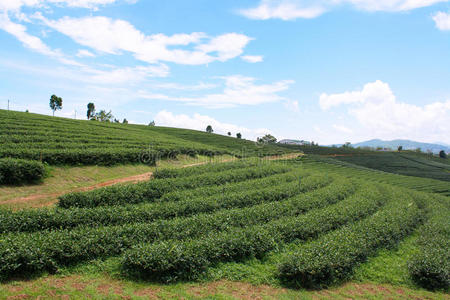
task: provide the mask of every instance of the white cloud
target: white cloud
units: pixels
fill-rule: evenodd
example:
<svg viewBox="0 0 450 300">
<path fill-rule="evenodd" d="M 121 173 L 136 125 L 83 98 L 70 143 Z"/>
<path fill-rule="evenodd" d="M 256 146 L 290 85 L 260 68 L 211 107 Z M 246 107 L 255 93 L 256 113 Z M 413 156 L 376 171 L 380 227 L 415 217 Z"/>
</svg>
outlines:
<svg viewBox="0 0 450 300">
<path fill-rule="evenodd" d="M 429 6 L 439 3 L 450 1 L 448 0 L 314 0 L 260 0 L 259 4 L 255 7 L 247 9 L 240 10 L 240 13 L 246 17 L 252 19 L 264 20 L 271 19 L 292 20 L 300 18 L 308 19 L 317 17 L 339 5 L 349 4 L 360 10 L 369 11 L 384 11 L 393 12 L 406 11 Z"/>
<path fill-rule="evenodd" d="M 218 86 L 215 84 L 211 84 L 200 82 L 200 83 L 193 85 L 185 85 L 177 83 L 161 83 L 153 84 L 152 86 L 153 88 L 162 89 L 174 90 L 191 91 L 197 91 L 211 89 L 215 88 Z"/>
<path fill-rule="evenodd" d="M 314 18 L 319 16 L 325 12 L 325 10 L 322 6 L 314 5 L 308 7 L 303 5 L 302 1 L 288 0 L 283 0 L 279 1 L 273 0 L 261 0 L 258 6 L 253 8 L 245 9 L 241 10 L 240 13 L 248 18 L 252 19 L 261 20 L 276 19 L 287 20 L 291 20 L 299 18 L 306 18 L 304 19 Z"/>
<path fill-rule="evenodd" d="M 162 64 L 161 65 L 141 66 L 133 67 L 115 68 L 107 70 L 102 70 L 87 68 L 84 70 L 87 75 L 86 79 L 92 82 L 103 84 L 112 84 L 135 83 L 144 81 L 149 78 L 154 77 L 167 77 L 169 73 L 169 69 L 166 65 Z"/>
<path fill-rule="evenodd" d="M 346 3 L 350 3 L 356 6 L 357 8 L 368 11 L 393 11 L 391 12 L 400 11 L 407 11 L 419 8 L 431 6 L 435 4 L 444 2 L 448 2 L 448 0 L 337 0 L 337 2 Z"/>
<path fill-rule="evenodd" d="M 87 50 L 83 49 L 79 49 L 76 55 L 76 56 L 81 58 L 84 57 L 95 57 L 95 55 L 91 52 Z"/>
<path fill-rule="evenodd" d="M 400 138 L 420 140 L 433 142 L 438 140 L 445 142 L 450 142 L 450 101 L 442 102 L 436 102 L 422 106 L 415 105 L 397 101 L 396 97 L 392 91 L 389 85 L 380 81 L 366 84 L 362 90 L 340 94 L 330 95 L 320 99 L 322 108 L 326 109 L 339 104 L 350 104 L 349 114 L 355 117 L 359 123 L 363 126 L 362 130 L 374 137 L 380 137 L 388 139 Z"/>
<path fill-rule="evenodd" d="M 42 77 L 46 77 L 50 80 L 64 80 L 68 82 L 72 85 L 76 82 L 81 83 L 90 84 L 91 86 L 98 85 L 108 86 L 112 89 L 112 83 L 115 87 L 128 86 L 140 83 L 145 83 L 156 77 L 166 77 L 169 73 L 169 69 L 165 64 L 147 66 L 125 67 L 105 66 L 101 67 L 79 66 L 59 66 L 49 68 L 45 66 L 39 66 L 21 62 L 0 60 L 0 65 L 30 74 L 38 74 Z M 136 87 L 133 87 L 132 90 L 127 90 L 127 94 L 136 93 Z"/>
<path fill-rule="evenodd" d="M 247 55 L 245 56 L 241 56 L 241 59 L 249 63 L 255 63 L 262 62 L 263 60 L 263 56 L 255 56 Z"/>
<path fill-rule="evenodd" d="M 353 132 L 353 130 L 342 125 L 339 125 L 335 124 L 334 123 L 333 128 L 340 132 L 347 134 L 352 134 Z"/>
<path fill-rule="evenodd" d="M 20 10 L 20 8 L 25 6 L 32 7 L 42 7 L 49 4 L 62 5 L 69 7 L 87 8 L 92 9 L 96 9 L 100 6 L 111 4 L 118 1 L 116 0 L 2 0 L 0 3 L 0 10 L 11 11 L 15 11 Z M 126 1 L 131 3 L 136 1 Z"/>
<path fill-rule="evenodd" d="M 64 56 L 60 51 L 52 49 L 48 46 L 39 38 L 28 33 L 27 32 L 27 28 L 23 25 L 12 22 L 6 13 L 0 13 L 0 29 L 1 29 L 14 36 L 18 40 L 26 47 L 32 50 L 41 54 L 56 58 L 60 61 L 65 64 L 72 65 L 76 65 L 80 66 L 80 64 Z"/>
<path fill-rule="evenodd" d="M 433 17 L 433 21 L 434 19 L 437 28 L 444 31 L 445 30 L 450 30 L 450 13 L 438 12 Z"/>
<path fill-rule="evenodd" d="M 31 35 L 27 33 L 27 28 L 23 25 L 12 22 L 6 14 L 0 14 L 0 28 L 14 36 L 26 47 L 42 54 L 49 55 L 57 55 L 57 53 L 52 50 L 37 37 Z"/>
<path fill-rule="evenodd" d="M 270 130 L 262 128 L 256 129 L 252 129 L 232 124 L 221 122 L 209 116 L 197 114 L 197 113 L 192 116 L 184 114 L 174 114 L 165 110 L 158 113 L 155 117 L 155 123 L 159 126 L 164 126 L 182 128 L 187 128 L 197 130 L 204 131 L 208 125 L 211 125 L 215 133 L 226 135 L 230 131 L 235 138 L 236 133 L 240 132 L 245 139 L 256 140 L 256 138 L 272 132 Z"/>
<path fill-rule="evenodd" d="M 222 93 L 216 94 L 209 94 L 197 97 L 169 97 L 167 96 L 165 100 L 178 101 L 194 105 L 202 106 L 210 108 L 216 108 L 233 107 L 241 105 L 256 105 L 266 103 L 288 100 L 277 93 L 287 90 L 294 81 L 287 80 L 276 82 L 271 84 L 259 85 L 255 84 L 256 79 L 239 75 L 235 75 L 222 78 L 225 80 L 225 87 Z M 146 92 L 141 92 L 140 97 L 150 99 L 155 99 L 153 94 L 148 95 Z"/>
<path fill-rule="evenodd" d="M 384 98 L 390 98 L 394 96 L 390 90 L 388 85 L 380 81 L 375 82 L 366 84 L 362 90 L 360 91 L 345 92 L 340 94 L 333 94 L 329 95 L 325 93 L 320 95 L 319 104 L 323 110 L 327 110 L 335 106 L 338 106 L 342 104 L 361 103 L 367 99 L 383 97 Z M 387 94 L 380 95 L 385 92 Z"/>
<path fill-rule="evenodd" d="M 243 34 L 229 33 L 210 38 L 204 33 L 195 32 L 190 34 L 177 34 L 170 36 L 159 34 L 147 35 L 137 29 L 127 21 L 121 20 L 114 20 L 103 16 L 95 17 L 73 18 L 67 17 L 57 20 L 49 20 L 38 13 L 34 17 L 43 21 L 47 26 L 68 36 L 78 43 L 104 53 L 113 54 L 120 54 L 125 51 L 134 54 L 135 58 L 152 64 L 163 61 L 189 65 L 196 65 L 207 64 L 216 61 L 225 61 L 240 56 L 251 38 Z M 190 50 L 185 46 L 193 46 Z"/>
</svg>

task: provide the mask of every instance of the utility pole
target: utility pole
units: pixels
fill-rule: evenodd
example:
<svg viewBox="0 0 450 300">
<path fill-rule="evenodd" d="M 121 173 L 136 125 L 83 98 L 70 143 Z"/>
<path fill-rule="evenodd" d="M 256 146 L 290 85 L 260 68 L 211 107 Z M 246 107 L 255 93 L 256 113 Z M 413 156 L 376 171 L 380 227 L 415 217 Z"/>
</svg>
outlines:
<svg viewBox="0 0 450 300">
<path fill-rule="evenodd" d="M 9 112 L 10 101 L 8 98 L 8 104 L 7 108 L 8 106 L 8 110 Z"/>
</svg>

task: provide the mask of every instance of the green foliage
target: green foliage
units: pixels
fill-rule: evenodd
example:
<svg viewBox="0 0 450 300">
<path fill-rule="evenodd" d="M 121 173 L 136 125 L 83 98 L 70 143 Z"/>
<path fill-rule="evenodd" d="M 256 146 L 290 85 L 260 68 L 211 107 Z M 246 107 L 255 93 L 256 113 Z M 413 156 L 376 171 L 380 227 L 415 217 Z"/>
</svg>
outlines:
<svg viewBox="0 0 450 300">
<path fill-rule="evenodd" d="M 320 170 L 334 174 L 362 179 L 372 182 L 381 182 L 416 190 L 421 191 L 441 194 L 443 195 L 450 196 L 450 186 L 448 182 L 421 177 L 405 176 L 397 174 L 387 173 L 339 160 L 335 159 L 310 155 L 297 159 L 297 162 L 301 164 L 310 166 Z M 429 160 L 428 163 L 435 163 Z"/>
<path fill-rule="evenodd" d="M 101 122 L 111 122 L 112 119 L 113 121 L 114 116 L 113 116 L 111 111 L 107 112 L 104 110 L 100 110 L 99 112 L 95 114 L 94 119 Z"/>
<path fill-rule="evenodd" d="M 41 162 L 18 159 L 4 158 L 0 160 L 0 184 L 19 185 L 17 184 L 30 183 L 35 182 L 41 180 L 44 176 L 46 171 L 44 166 Z"/>
<path fill-rule="evenodd" d="M 439 180 L 450 181 L 450 165 L 434 161 L 415 154 L 407 154 L 403 153 L 378 153 L 335 157 L 336 159 L 358 165 L 386 172 L 412 176 L 432 178 Z"/>
<path fill-rule="evenodd" d="M 211 125 L 208 125 L 206 129 L 206 132 L 209 133 L 213 133 L 213 129 Z"/>
<path fill-rule="evenodd" d="M 238 157 L 261 156 L 281 154 L 289 152 L 274 145 L 259 147 L 249 141 L 232 139 L 219 135 L 209 134 L 197 131 L 171 128 L 127 124 L 129 126 L 108 122 L 90 122 L 61 118 L 53 118 L 46 116 L 28 113 L 0 110 L 0 158 L 6 157 L 39 160 L 54 165 L 108 165 L 128 163 L 137 163 L 154 164 L 157 159 L 174 158 L 181 154 L 190 156 L 203 155 L 209 156 L 227 154 Z M 52 128 L 51 132 L 47 128 Z"/>
<path fill-rule="evenodd" d="M 65 195 L 60 197 L 58 205 L 62 208 L 77 207 L 92 207 L 110 205 L 116 205 L 133 204 L 154 201 L 170 191 L 186 189 L 192 189 L 198 187 L 212 185 L 217 185 L 245 180 L 255 178 L 261 178 L 273 174 L 284 173 L 290 170 L 290 167 L 281 165 L 271 164 L 255 168 L 245 168 L 237 170 L 230 170 L 219 173 L 207 173 L 195 176 L 165 179 L 157 179 L 136 184 L 124 185 L 117 185 L 87 192 L 73 193 Z"/>
<path fill-rule="evenodd" d="M 65 196 L 64 208 L 12 211 L 0 210 L 0 279 L 8 279 L 28 273 L 59 272 L 66 267 L 83 262 L 113 257 L 115 272 L 122 265 L 124 274 L 166 281 L 193 279 L 217 264 L 233 268 L 244 265 L 249 258 L 253 262 L 260 277 L 279 283 L 278 274 L 286 282 L 310 287 L 325 286 L 349 278 L 357 266 L 382 249 L 389 249 L 408 235 L 430 214 L 429 225 L 421 229 L 417 255 L 409 262 L 411 273 L 417 282 L 428 288 L 442 287 L 442 280 L 448 277 L 448 207 L 448 198 L 392 186 L 399 185 L 436 191 L 449 186 L 438 185 L 441 181 L 390 174 L 327 158 L 320 161 L 314 157 L 307 156 L 299 160 L 260 164 L 256 160 L 199 166 L 175 171 L 162 169 L 157 179 L 135 185 L 125 185 Z M 246 275 L 241 268 L 233 269 L 237 277 Z M 203 134 L 215 140 L 217 135 Z M 217 278 L 223 269 L 216 269 Z M 282 273 L 276 271 L 279 262 Z"/>
<path fill-rule="evenodd" d="M 406 236 L 421 222 L 421 211 L 411 198 L 405 196 L 392 201 L 380 211 L 371 217 L 349 225 L 309 243 L 296 252 L 288 254 L 282 261 L 279 267 L 279 276 L 295 285 L 310 288 L 321 288 L 337 282 L 350 276 L 356 266 L 363 262 L 380 248 L 391 247 L 395 245 Z"/>
<path fill-rule="evenodd" d="M 90 120 L 93 118 L 94 118 L 95 114 L 95 104 L 91 102 L 89 104 L 88 102 L 87 109 L 87 119 Z"/>
<path fill-rule="evenodd" d="M 56 95 L 52 95 L 50 99 L 49 105 L 54 115 L 55 111 L 57 110 L 61 110 L 62 108 L 62 103 L 63 101 L 61 97 L 57 97 Z"/>
<path fill-rule="evenodd" d="M 430 220 L 426 224 L 420 231 L 419 246 L 419 252 L 413 256 L 409 263 L 409 269 L 411 276 L 415 282 L 421 286 L 430 290 L 439 289 L 449 290 L 450 286 L 450 208 L 449 206 L 442 203 L 435 203 L 433 206 Z"/>
<path fill-rule="evenodd" d="M 277 142 L 277 139 L 273 136 L 269 134 L 266 134 L 265 136 L 257 138 L 257 142 L 260 144 L 273 144 Z"/>
<path fill-rule="evenodd" d="M 242 138 L 242 134 L 241 133 L 237 133 L 236 135 L 237 139 L 241 139 Z"/>
<path fill-rule="evenodd" d="M 300 151 L 306 154 L 323 155 L 341 155 L 345 154 L 366 153 L 374 153 L 374 151 L 365 149 L 354 148 L 350 147 L 332 147 L 320 146 L 313 142 L 309 145 L 299 145 L 281 144 L 277 144 L 277 145 L 286 149 L 295 150 Z"/>
<path fill-rule="evenodd" d="M 208 267 L 218 262 L 240 260 L 245 258 L 260 257 L 284 243 L 288 243 L 298 239 L 304 240 L 315 237 L 319 234 L 333 229 L 352 220 L 356 220 L 368 214 L 375 212 L 380 205 L 386 200 L 376 192 L 363 198 L 359 195 L 323 209 L 314 210 L 304 215 L 280 218 L 263 225 L 259 225 L 243 227 L 235 227 L 219 233 L 213 232 L 198 239 L 181 241 L 175 240 L 165 242 L 138 245 L 124 254 L 123 263 L 126 272 L 136 275 L 158 280 L 171 281 L 182 279 L 194 279 Z"/>
<path fill-rule="evenodd" d="M 184 177 L 203 174 L 208 173 L 220 172 L 233 169 L 237 169 L 255 166 L 259 163 L 255 161 L 236 161 L 238 162 L 219 163 L 205 164 L 191 167 L 187 168 L 171 168 L 159 169 L 153 173 L 153 177 L 157 179 L 167 178 Z"/>
<path fill-rule="evenodd" d="M 300 195 L 294 200 L 286 202 L 273 202 L 242 209 L 223 210 L 213 214 L 200 214 L 187 218 L 176 218 L 172 220 L 162 220 L 152 223 L 148 223 L 94 228 L 82 225 L 75 229 L 67 230 L 42 231 L 33 233 L 7 234 L 2 236 L 2 243 L 0 243 L 0 273 L 4 278 L 25 272 L 55 271 L 62 266 L 98 257 L 112 256 L 142 242 L 153 242 L 159 240 L 195 238 L 204 235 L 211 231 L 222 231 L 231 227 L 262 223 L 283 215 L 297 214 L 314 207 L 326 205 L 327 201 L 334 202 L 340 199 L 344 195 L 352 192 L 353 185 L 347 185 L 343 189 L 340 184 L 326 190 L 318 190 L 317 193 Z"/>
<path fill-rule="evenodd" d="M 439 157 L 442 158 L 446 159 L 447 157 L 447 155 L 445 151 L 443 150 L 442 149 L 439 153 Z"/>
<path fill-rule="evenodd" d="M 236 208 L 241 208 L 268 202 L 279 201 L 301 193 L 316 189 L 329 183 L 319 176 L 312 176 L 305 179 L 300 187 L 296 182 L 290 182 L 277 184 L 256 190 L 252 190 L 227 193 L 223 190 L 222 194 L 205 197 L 178 199 L 135 206 L 130 205 L 115 207 L 78 208 L 53 210 L 36 210 L 22 211 L 15 213 L 0 210 L 0 232 L 23 231 L 34 231 L 38 230 L 70 228 L 82 225 L 98 226 L 103 225 L 116 225 L 141 222 L 149 222 L 161 219 L 167 219 L 216 211 L 221 209 Z"/>
</svg>

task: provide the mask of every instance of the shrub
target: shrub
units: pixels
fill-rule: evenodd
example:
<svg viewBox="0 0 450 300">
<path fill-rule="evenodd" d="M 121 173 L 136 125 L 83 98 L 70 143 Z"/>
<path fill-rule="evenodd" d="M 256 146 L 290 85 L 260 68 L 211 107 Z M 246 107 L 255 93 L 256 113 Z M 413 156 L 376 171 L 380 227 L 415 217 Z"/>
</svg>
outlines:
<svg viewBox="0 0 450 300">
<path fill-rule="evenodd" d="M 231 182 L 237 182 L 254 178 L 262 178 L 274 174 L 285 173 L 291 170 L 292 167 L 272 164 L 255 168 L 254 167 L 235 170 L 230 170 L 219 173 L 208 174 L 208 173 L 196 176 L 166 179 L 158 179 L 136 184 L 122 185 L 117 185 L 103 188 L 87 192 L 73 193 L 60 196 L 58 205 L 62 208 L 77 207 L 91 207 L 111 205 L 120 205 L 141 203 L 154 201 L 170 191 L 188 189 L 204 186 L 220 185 Z"/>
<path fill-rule="evenodd" d="M 20 159 L 2 158 L 4 159 L 0 159 L 0 184 L 17 184 L 30 183 L 35 182 L 40 180 L 44 177 L 45 173 L 45 168 L 43 164 L 39 162 Z"/>
<path fill-rule="evenodd" d="M 285 216 L 294 216 L 314 208 L 337 202 L 354 191 L 356 185 L 340 180 L 330 186 L 313 192 L 299 195 L 286 201 L 266 203 L 246 208 L 240 208 L 220 211 L 212 214 L 200 214 L 187 218 L 178 218 L 150 223 L 92 228 L 91 226 L 81 226 L 72 230 L 60 230 L 25 233 L 4 234 L 0 246 L 0 277 L 7 278 L 11 276 L 25 272 L 56 271 L 59 267 L 73 263 L 95 258 L 115 255 L 120 253 L 134 245 L 144 242 L 150 243 L 163 240 L 174 239 L 180 240 L 199 237 L 212 232 L 220 232 L 235 227 L 242 227 L 264 223 Z"/>
<path fill-rule="evenodd" d="M 311 211 L 305 215 L 290 217 L 283 217 L 263 225 L 234 228 L 221 232 L 211 232 L 207 235 L 197 239 L 182 241 L 174 240 L 150 244 L 141 244 L 126 252 L 123 257 L 123 265 L 125 272 L 135 276 L 140 276 L 158 280 L 171 281 L 182 279 L 193 279 L 210 265 L 222 261 L 232 261 L 255 256 L 261 256 L 270 251 L 275 249 L 283 243 L 288 243 L 298 239 L 304 240 L 315 237 L 319 234 L 333 229 L 352 220 L 356 220 L 374 212 L 386 201 L 380 194 L 373 190 L 363 197 L 361 194 L 325 208 Z"/>
<path fill-rule="evenodd" d="M 25 231 L 29 232 L 38 230 L 71 228 L 82 224 L 94 226 L 107 225 L 116 225 L 130 223 L 149 222 L 160 219 L 166 219 L 214 211 L 226 208 L 246 207 L 266 202 L 279 201 L 300 193 L 316 189 L 329 183 L 320 176 L 312 176 L 305 179 L 301 186 L 296 182 L 281 183 L 258 190 L 245 190 L 238 192 L 224 193 L 207 197 L 193 198 L 177 201 L 146 203 L 142 205 L 115 206 L 111 207 L 79 208 L 51 210 L 45 209 L 20 211 L 15 213 L 0 210 L 0 232 Z"/>
<path fill-rule="evenodd" d="M 370 217 L 325 235 L 318 239 L 307 244 L 294 253 L 287 254 L 282 260 L 279 266 L 279 276 L 284 280 L 303 287 L 312 288 L 319 288 L 324 287 L 343 279 L 348 278 L 358 264 L 365 261 L 369 256 L 374 254 L 380 247 L 389 247 L 394 245 L 408 234 L 421 222 L 421 212 L 411 198 L 405 195 L 399 198 L 394 197 L 387 206 L 377 213 Z"/>
<path fill-rule="evenodd" d="M 412 279 L 419 285 L 430 290 L 441 289 L 447 290 L 450 286 L 450 223 L 449 219 L 450 211 L 449 207 L 436 202 L 431 217 L 424 227 L 420 231 L 419 246 L 419 250 L 410 260 L 408 266 Z"/>
<path fill-rule="evenodd" d="M 155 173 L 154 171 L 153 177 L 157 179 L 167 178 L 184 177 L 203 174 L 208 173 L 220 172 L 233 169 L 237 169 L 254 166 L 258 163 L 257 162 L 241 161 L 233 162 L 212 164 L 207 164 L 185 168 L 174 168 L 158 169 Z"/>
</svg>

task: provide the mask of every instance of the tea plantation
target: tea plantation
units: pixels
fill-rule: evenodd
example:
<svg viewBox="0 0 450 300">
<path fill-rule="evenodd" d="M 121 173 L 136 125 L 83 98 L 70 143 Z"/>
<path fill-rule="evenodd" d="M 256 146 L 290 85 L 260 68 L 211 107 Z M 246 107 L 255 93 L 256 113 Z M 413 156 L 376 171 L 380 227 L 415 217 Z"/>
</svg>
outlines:
<svg viewBox="0 0 450 300">
<path fill-rule="evenodd" d="M 413 177 L 397 175 L 318 160 L 313 158 L 301 158 L 296 160 L 222 163 L 176 170 L 159 170 L 150 181 L 132 185 L 117 185 L 87 192 L 73 193 L 61 196 L 57 207 L 18 211 L 0 210 L 0 277 L 4 282 L 22 276 L 36 276 L 64 272 L 75 266 L 97 264 L 99 260 L 108 262 L 113 273 L 119 278 L 163 284 L 176 282 L 220 279 L 245 280 L 253 276 L 262 282 L 295 288 L 325 288 L 351 280 L 357 269 L 382 250 L 392 251 L 407 238 L 413 235 L 419 236 L 412 244 L 417 251 L 405 258 L 408 262 L 404 271 L 415 287 L 448 292 L 450 281 L 449 233 L 450 199 L 446 182 L 429 179 L 428 185 L 415 181 Z"/>
<path fill-rule="evenodd" d="M 213 155 L 228 154 L 239 157 L 275 155 L 292 152 L 274 145 L 267 145 L 261 147 L 250 141 L 241 139 L 191 130 L 139 125 L 109 123 L 94 121 L 85 121 L 53 117 L 29 113 L 0 110 L 0 158 L 15 158 L 37 160 L 55 165 L 107 165 L 129 163 L 141 163 L 154 164 L 156 160 L 171 157 L 173 158 L 180 154 L 193 156 L 200 154 L 209 156 Z"/>
</svg>

